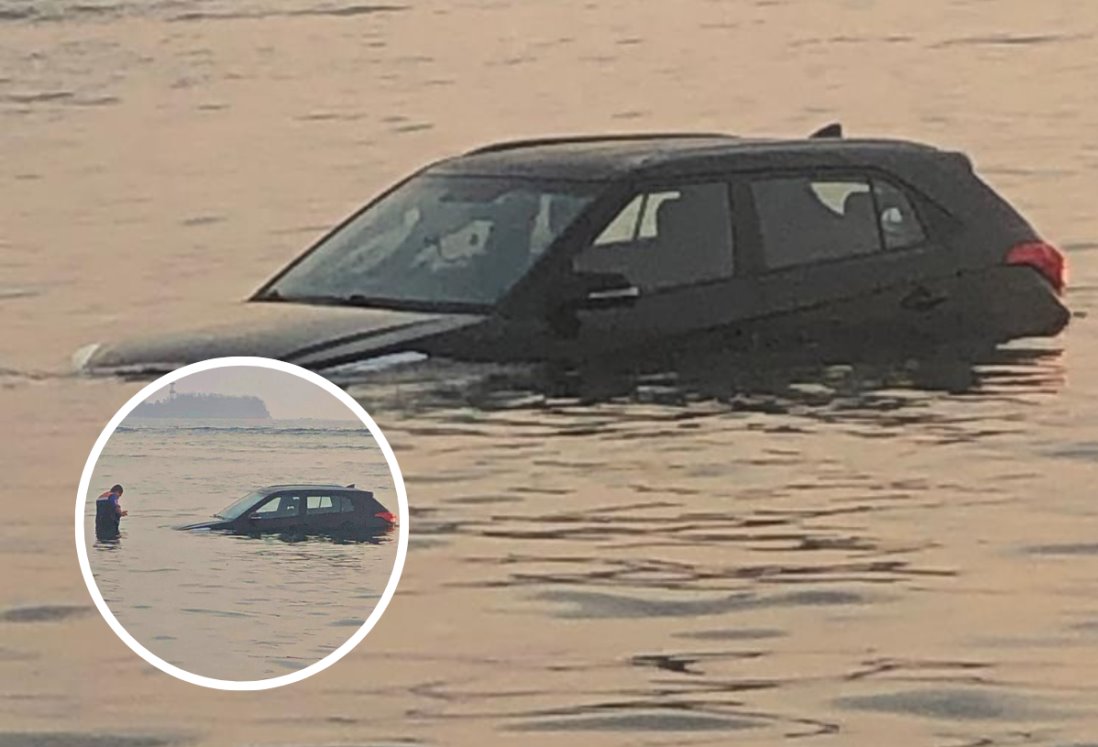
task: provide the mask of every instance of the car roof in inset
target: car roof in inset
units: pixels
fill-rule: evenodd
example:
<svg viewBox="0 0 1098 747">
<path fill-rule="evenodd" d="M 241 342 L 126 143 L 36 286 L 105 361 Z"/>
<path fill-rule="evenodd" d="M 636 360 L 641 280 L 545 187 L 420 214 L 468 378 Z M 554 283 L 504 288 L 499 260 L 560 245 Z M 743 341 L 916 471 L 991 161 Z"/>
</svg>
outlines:
<svg viewBox="0 0 1098 747">
<path fill-rule="evenodd" d="M 769 138 L 748 138 L 720 134 L 683 132 L 551 137 L 496 143 L 438 162 L 428 168 L 428 173 L 479 176 L 519 176 L 590 181 L 600 181 L 632 175 L 653 176 L 728 168 L 771 168 L 806 164 L 839 165 L 901 159 L 942 151 L 932 146 L 907 140 L 827 137 L 789 139 Z"/>
<path fill-rule="evenodd" d="M 350 485 L 329 484 L 317 483 L 293 483 L 289 484 L 278 484 L 265 486 L 257 489 L 257 492 L 270 492 L 284 490 L 303 490 L 326 489 L 335 489 L 343 491 L 349 491 L 370 492 Z"/>
</svg>

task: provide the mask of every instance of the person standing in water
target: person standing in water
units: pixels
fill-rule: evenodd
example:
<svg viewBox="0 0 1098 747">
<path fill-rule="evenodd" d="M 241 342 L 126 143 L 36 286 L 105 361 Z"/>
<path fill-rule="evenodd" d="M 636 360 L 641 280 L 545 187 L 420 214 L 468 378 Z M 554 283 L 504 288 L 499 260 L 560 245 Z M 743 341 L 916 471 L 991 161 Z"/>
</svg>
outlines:
<svg viewBox="0 0 1098 747">
<path fill-rule="evenodd" d="M 123 493 L 123 486 L 116 484 L 109 490 L 100 495 L 96 502 L 96 535 L 98 540 L 106 540 L 117 539 L 120 535 L 120 518 L 127 515 L 127 511 L 123 510 L 120 504 L 120 499 Z"/>
</svg>

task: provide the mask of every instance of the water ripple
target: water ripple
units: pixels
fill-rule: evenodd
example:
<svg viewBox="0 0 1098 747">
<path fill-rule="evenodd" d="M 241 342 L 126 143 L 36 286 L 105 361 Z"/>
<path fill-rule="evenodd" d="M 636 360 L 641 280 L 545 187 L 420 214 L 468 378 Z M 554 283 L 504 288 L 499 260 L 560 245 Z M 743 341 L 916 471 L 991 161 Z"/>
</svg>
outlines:
<svg viewBox="0 0 1098 747">
<path fill-rule="evenodd" d="M 96 732 L 30 732 L 2 731 L 0 735 L 0 747 L 164 747 L 189 743 L 190 739 L 180 737 L 162 736 L 146 736 Z"/>
<path fill-rule="evenodd" d="M 0 622 L 21 623 L 60 622 L 71 618 L 84 616 L 94 611 L 92 607 L 84 605 L 69 605 L 57 604 L 55 605 L 40 605 L 10 608 L 0 611 Z"/>
<path fill-rule="evenodd" d="M 840 708 L 878 711 L 950 720 L 982 720 L 1015 721 L 1049 719 L 1063 717 L 1064 713 L 1037 700 L 1006 692 L 972 689 L 919 689 L 840 698 L 835 701 Z"/>
</svg>

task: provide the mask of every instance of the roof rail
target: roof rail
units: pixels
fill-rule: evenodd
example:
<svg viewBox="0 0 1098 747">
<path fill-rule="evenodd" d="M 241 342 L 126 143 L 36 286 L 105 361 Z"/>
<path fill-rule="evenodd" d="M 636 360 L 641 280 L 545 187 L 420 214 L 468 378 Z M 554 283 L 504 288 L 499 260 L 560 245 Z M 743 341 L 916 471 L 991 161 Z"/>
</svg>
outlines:
<svg viewBox="0 0 1098 747">
<path fill-rule="evenodd" d="M 293 487 L 304 487 L 327 488 L 339 488 L 344 486 L 333 483 L 307 483 L 300 482 L 296 483 L 280 483 L 263 486 L 262 489 L 288 488 Z"/>
<path fill-rule="evenodd" d="M 479 147 L 466 152 L 465 155 L 473 155 L 491 153 L 546 145 L 591 143 L 596 142 L 623 142 L 662 139 L 723 138 L 735 140 L 735 136 L 724 133 L 696 132 L 657 132 L 653 133 L 630 133 L 595 135 L 553 136 L 538 138 L 520 139 L 495 143 Z"/>
</svg>

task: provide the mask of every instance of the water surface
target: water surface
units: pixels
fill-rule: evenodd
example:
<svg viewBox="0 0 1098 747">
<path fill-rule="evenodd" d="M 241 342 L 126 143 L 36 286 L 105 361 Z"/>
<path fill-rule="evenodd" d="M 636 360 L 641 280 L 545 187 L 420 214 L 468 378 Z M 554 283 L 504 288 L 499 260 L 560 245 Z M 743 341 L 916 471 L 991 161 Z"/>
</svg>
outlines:
<svg viewBox="0 0 1098 747">
<path fill-rule="evenodd" d="M 1098 76 L 1098 8 L 1081 2 L 708 2 L 498 2 L 415 0 L 388 11 L 314 0 L 35 3 L 0 1 L 0 254 L 2 462 L 11 509 L 0 533 L 0 741 L 10 744 L 69 744 L 126 738 L 140 743 L 347 745 L 640 744 L 1085 745 L 1098 730 L 1093 666 L 1098 640 L 1094 491 L 1098 412 L 1096 301 L 1098 106 L 1087 93 Z M 215 321 L 323 230 L 394 179 L 429 160 L 499 138 L 572 131 L 697 129 L 799 135 L 837 118 L 856 134 L 914 137 L 969 152 L 980 171 L 1071 257 L 1073 325 L 1059 340 L 1023 344 L 991 361 L 940 360 L 785 371 L 746 371 L 720 362 L 668 376 L 544 378 L 540 372 L 432 363 L 414 372 L 366 375 L 346 383 L 389 436 L 408 481 L 412 543 L 399 593 L 363 646 L 332 669 L 292 688 L 231 698 L 176 683 L 145 666 L 91 613 L 71 545 L 72 498 L 85 456 L 103 424 L 140 386 L 134 382 L 76 380 L 59 374 L 77 346 L 127 332 Z"/>
</svg>

